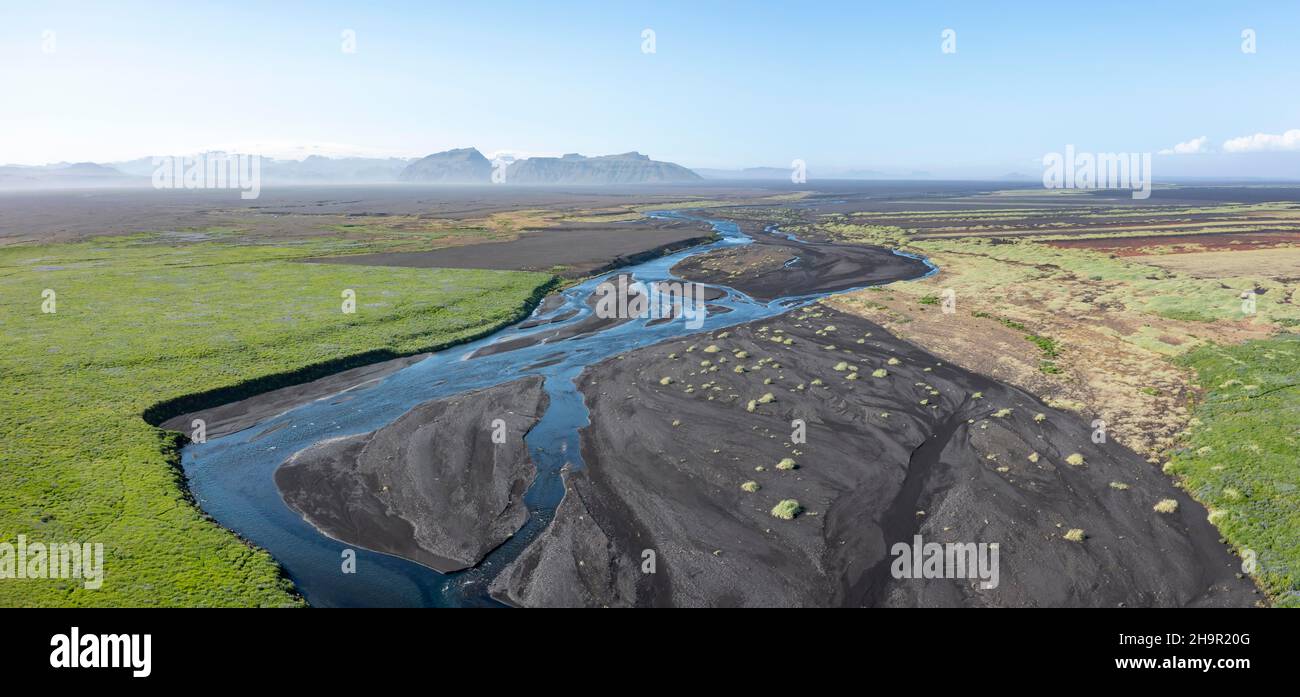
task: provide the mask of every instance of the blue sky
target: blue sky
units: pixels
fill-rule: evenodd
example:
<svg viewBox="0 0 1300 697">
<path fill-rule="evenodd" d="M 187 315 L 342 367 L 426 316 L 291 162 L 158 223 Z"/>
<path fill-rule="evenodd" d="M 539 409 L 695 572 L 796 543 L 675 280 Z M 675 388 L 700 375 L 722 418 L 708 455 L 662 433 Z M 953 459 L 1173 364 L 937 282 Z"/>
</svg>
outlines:
<svg viewBox="0 0 1300 697">
<path fill-rule="evenodd" d="M 1244 149 L 1300 148 L 1280 136 L 1300 126 L 1300 6 L 1293 2 L 996 3 L 943 2 L 496 2 L 36 3 L 0 1 L 0 162 L 103 161 L 250 144 L 269 150 L 416 155 L 469 144 L 490 152 L 602 154 L 632 150 L 698 167 L 788 166 L 794 157 L 808 161 L 809 170 L 845 168 L 942 173 L 1035 172 L 1042 155 L 1074 143 L 1080 150 L 1153 152 L 1202 137 L 1209 153 L 1166 158 L 1180 168 L 1237 175 L 1299 173 L 1300 153 L 1222 153 L 1227 139 L 1265 134 Z M 1257 54 L 1242 53 L 1241 31 L 1257 32 Z M 957 53 L 941 52 L 942 30 L 956 31 Z M 356 32 L 356 53 L 341 51 L 344 29 Z M 642 53 L 642 30 L 655 31 L 655 53 Z"/>
</svg>

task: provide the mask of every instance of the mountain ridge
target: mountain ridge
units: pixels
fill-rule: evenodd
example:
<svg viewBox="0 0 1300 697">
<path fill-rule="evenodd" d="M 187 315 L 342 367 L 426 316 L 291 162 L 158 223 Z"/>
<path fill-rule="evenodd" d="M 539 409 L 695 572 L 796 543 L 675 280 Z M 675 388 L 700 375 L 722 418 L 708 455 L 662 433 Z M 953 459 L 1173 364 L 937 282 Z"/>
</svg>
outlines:
<svg viewBox="0 0 1300 697">
<path fill-rule="evenodd" d="M 535 157 L 510 161 L 499 160 L 496 167 L 504 167 L 503 183 L 526 185 L 571 184 L 606 185 L 686 182 L 702 181 L 702 177 L 690 169 L 674 163 L 654 160 L 636 151 L 589 157 L 573 152 L 557 157 Z M 475 148 L 460 148 L 429 155 L 410 164 L 398 175 L 401 181 L 411 182 L 492 184 L 494 165 Z"/>
</svg>

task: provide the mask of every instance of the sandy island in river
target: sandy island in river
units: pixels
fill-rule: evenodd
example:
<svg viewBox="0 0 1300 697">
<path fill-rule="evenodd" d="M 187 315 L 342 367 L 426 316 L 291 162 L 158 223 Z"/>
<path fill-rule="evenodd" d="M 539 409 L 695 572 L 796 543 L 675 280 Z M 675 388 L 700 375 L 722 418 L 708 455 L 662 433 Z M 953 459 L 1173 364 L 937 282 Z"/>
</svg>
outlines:
<svg viewBox="0 0 1300 697">
<path fill-rule="evenodd" d="M 371 432 L 320 442 L 291 456 L 275 473 L 275 480 L 287 504 L 325 534 L 348 543 L 410 559 L 445 573 L 472 566 L 517 531 L 528 516 L 521 497 L 536 473 L 523 438 L 540 418 L 548 402 L 540 377 L 531 377 L 418 405 L 391 424 Z M 497 443 L 493 438 L 498 429 L 503 438 Z"/>
</svg>

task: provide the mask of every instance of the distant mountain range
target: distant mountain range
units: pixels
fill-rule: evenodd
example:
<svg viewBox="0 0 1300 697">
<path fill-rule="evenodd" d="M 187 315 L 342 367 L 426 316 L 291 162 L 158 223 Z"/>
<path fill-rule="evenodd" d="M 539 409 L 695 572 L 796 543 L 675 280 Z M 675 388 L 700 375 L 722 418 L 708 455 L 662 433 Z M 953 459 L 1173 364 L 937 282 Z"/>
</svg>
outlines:
<svg viewBox="0 0 1300 697">
<path fill-rule="evenodd" d="M 593 157 L 570 153 L 559 157 L 538 157 L 498 162 L 496 166 L 503 172 L 498 177 L 502 183 L 524 185 L 578 184 L 585 185 L 608 185 L 686 182 L 698 181 L 702 178 L 693 171 L 673 163 L 656 161 L 635 151 L 621 154 Z M 454 183 L 492 183 L 494 165 L 475 148 L 464 148 L 433 154 L 412 163 L 400 174 L 399 179 L 408 182 Z"/>
<path fill-rule="evenodd" d="M 62 163 L 40 166 L 26 166 L 8 165 L 0 166 L 0 188 L 80 188 L 128 186 L 137 182 L 136 178 L 114 168 L 90 162 L 74 163 Z"/>
<path fill-rule="evenodd" d="M 587 157 L 577 154 L 566 154 L 559 158 L 545 157 L 535 157 L 517 161 L 509 165 L 506 171 L 506 182 L 518 184 L 629 184 L 686 182 L 698 181 L 703 178 L 693 171 L 677 164 L 653 160 L 637 152 L 593 157 Z"/>
<path fill-rule="evenodd" d="M 444 151 L 421 158 L 385 158 L 309 156 L 302 160 L 261 159 L 262 185 L 362 184 L 407 183 L 431 184 L 484 185 L 493 183 L 494 168 L 505 185 L 622 185 L 699 182 L 705 180 L 729 180 L 791 182 L 792 168 L 760 167 L 733 170 L 706 168 L 689 169 L 674 163 L 654 160 L 637 152 L 589 157 L 577 154 L 519 159 L 507 156 L 491 161 L 473 147 Z M 0 188 L 74 188 L 150 186 L 155 168 L 153 157 L 110 163 L 63 163 L 41 166 L 0 166 Z M 807 180 L 882 180 L 931 178 L 931 173 L 923 171 L 884 171 L 841 168 L 807 169 Z M 1031 181 L 1035 177 L 1013 172 L 993 179 Z"/>
<path fill-rule="evenodd" d="M 400 182 L 435 184 L 493 184 L 494 164 L 475 148 L 462 148 L 432 154 L 419 159 L 346 157 L 334 158 L 313 155 L 301 160 L 280 160 L 264 157 L 260 161 L 262 185 L 387 183 Z M 703 179 L 696 172 L 673 163 L 658 161 L 636 152 L 594 157 L 570 154 L 561 157 L 503 158 L 495 163 L 504 173 L 504 183 L 523 185 L 613 185 L 691 182 Z M 0 188 L 38 188 L 116 186 L 150 186 L 156 168 L 153 156 L 105 164 L 86 163 L 39 166 L 0 166 Z"/>
<path fill-rule="evenodd" d="M 346 183 L 379 183 L 396 181 L 399 175 L 413 160 L 405 158 L 374 158 L 352 157 L 334 158 L 312 155 L 302 160 L 284 160 L 265 157 L 261 158 L 261 174 L 266 182 L 281 184 Z M 124 174 L 151 178 L 155 168 L 153 156 L 109 164 Z"/>
</svg>

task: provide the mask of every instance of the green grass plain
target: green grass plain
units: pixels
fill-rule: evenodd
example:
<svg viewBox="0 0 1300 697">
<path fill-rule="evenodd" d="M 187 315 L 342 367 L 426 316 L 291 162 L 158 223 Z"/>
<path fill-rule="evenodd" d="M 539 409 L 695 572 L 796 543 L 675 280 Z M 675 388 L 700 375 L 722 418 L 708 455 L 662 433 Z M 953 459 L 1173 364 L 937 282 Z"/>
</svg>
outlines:
<svg viewBox="0 0 1300 697">
<path fill-rule="evenodd" d="M 1230 346 L 1203 345 L 1176 360 L 1194 369 L 1205 392 L 1194 412 L 1194 420 L 1184 446 L 1175 452 L 1165 470 L 1181 479 L 1184 486 L 1210 509 L 1210 517 L 1228 541 L 1241 552 L 1255 551 L 1256 577 L 1279 605 L 1300 607 L 1300 506 L 1296 505 L 1300 488 L 1300 337 L 1292 334 Z"/>
<path fill-rule="evenodd" d="M 302 604 L 272 558 L 212 522 L 188 500 L 179 471 L 175 436 L 147 424 L 141 415 L 152 406 L 196 393 L 242 385 L 249 393 L 308 376 L 310 367 L 367 356 L 417 353 L 470 339 L 520 318 L 553 282 L 547 274 L 447 269 L 409 269 L 296 263 L 296 258 L 405 248 L 412 240 L 314 238 L 287 243 L 245 244 L 235 231 L 208 231 L 183 244 L 163 235 L 105 237 L 77 243 L 0 248 L 0 376 L 0 541 L 103 542 L 105 555 L 103 588 L 88 591 L 76 580 L 0 579 L 0 606 L 277 606 Z M 356 291 L 355 314 L 342 312 L 344 289 Z M 42 313 L 44 290 L 55 291 L 56 313 Z"/>
</svg>

